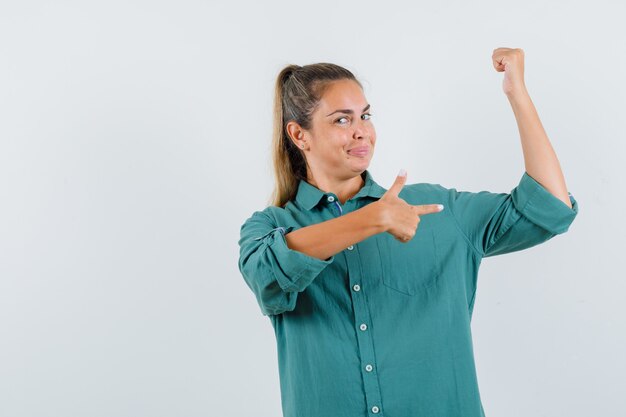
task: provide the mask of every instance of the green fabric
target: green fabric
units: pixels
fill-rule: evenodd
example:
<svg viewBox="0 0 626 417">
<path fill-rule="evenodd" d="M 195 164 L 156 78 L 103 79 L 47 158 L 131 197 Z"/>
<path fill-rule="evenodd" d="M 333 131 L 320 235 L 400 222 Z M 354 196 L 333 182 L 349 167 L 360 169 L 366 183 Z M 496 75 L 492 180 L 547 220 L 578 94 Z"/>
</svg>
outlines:
<svg viewBox="0 0 626 417">
<path fill-rule="evenodd" d="M 239 268 L 245 281 L 256 297 L 262 314 L 269 317 L 276 336 L 283 416 L 288 417 L 350 417 L 371 416 L 404 417 L 484 417 L 476 374 L 470 325 L 476 290 L 478 271 L 482 258 L 530 248 L 566 231 L 578 213 L 577 201 L 569 193 L 572 209 L 554 196 L 525 172 L 511 193 L 470 192 L 428 183 L 407 184 L 398 196 L 413 205 L 439 203 L 446 205 L 443 211 L 422 216 L 414 238 L 403 244 L 387 232 L 374 235 L 323 261 L 287 247 L 284 235 L 296 229 L 344 215 L 377 200 L 386 192 L 366 170 L 363 174 L 366 183 L 353 198 L 340 205 L 335 194 L 324 192 L 304 181 L 300 181 L 296 198 L 283 208 L 272 206 L 252 214 L 241 227 Z"/>
</svg>

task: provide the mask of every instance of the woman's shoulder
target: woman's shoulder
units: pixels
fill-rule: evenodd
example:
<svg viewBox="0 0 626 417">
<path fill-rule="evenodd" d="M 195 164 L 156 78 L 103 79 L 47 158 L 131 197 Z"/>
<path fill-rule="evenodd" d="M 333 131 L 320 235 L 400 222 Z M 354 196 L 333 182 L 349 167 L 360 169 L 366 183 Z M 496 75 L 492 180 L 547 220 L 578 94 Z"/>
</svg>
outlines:
<svg viewBox="0 0 626 417">
<path fill-rule="evenodd" d="M 405 185 L 399 194 L 400 197 L 405 196 L 414 196 L 418 197 L 433 196 L 437 196 L 441 197 L 448 193 L 449 189 L 441 184 L 439 183 L 421 182 L 419 183 L 405 184 Z"/>
<path fill-rule="evenodd" d="M 275 225 L 283 222 L 287 219 L 291 217 L 289 211 L 286 207 L 288 207 L 289 203 L 284 207 L 282 207 L 271 205 L 261 209 L 253 211 L 246 219 L 243 223 L 256 222 L 264 222 L 271 225 Z"/>
</svg>

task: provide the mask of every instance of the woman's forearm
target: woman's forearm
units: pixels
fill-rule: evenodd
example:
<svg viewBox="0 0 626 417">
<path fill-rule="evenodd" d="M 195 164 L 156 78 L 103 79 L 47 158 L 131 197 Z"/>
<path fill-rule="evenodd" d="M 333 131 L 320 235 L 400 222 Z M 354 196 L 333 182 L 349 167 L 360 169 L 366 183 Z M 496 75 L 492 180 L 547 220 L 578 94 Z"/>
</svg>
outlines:
<svg viewBox="0 0 626 417">
<path fill-rule="evenodd" d="M 359 209 L 332 219 L 296 230 L 285 234 L 287 245 L 290 249 L 302 252 L 310 256 L 325 260 L 345 249 L 349 246 L 357 243 L 371 236 L 385 231 L 376 202 L 373 202 Z"/>
<path fill-rule="evenodd" d="M 534 105 L 525 87 L 507 95 L 514 112 L 520 134 L 525 164 L 526 172 L 551 193 L 565 203 L 568 207 L 572 207 L 559 161 L 540 120 Z"/>
</svg>

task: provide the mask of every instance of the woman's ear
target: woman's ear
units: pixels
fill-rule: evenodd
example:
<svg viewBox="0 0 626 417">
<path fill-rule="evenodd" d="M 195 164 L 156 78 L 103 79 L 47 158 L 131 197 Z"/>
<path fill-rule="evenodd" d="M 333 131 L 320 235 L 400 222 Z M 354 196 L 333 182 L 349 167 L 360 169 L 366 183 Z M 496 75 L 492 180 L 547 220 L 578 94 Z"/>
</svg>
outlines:
<svg viewBox="0 0 626 417">
<path fill-rule="evenodd" d="M 291 121 L 287 124 L 286 129 L 289 137 L 296 146 L 302 149 L 306 149 L 306 140 L 303 138 L 305 137 L 303 129 L 294 121 Z"/>
</svg>

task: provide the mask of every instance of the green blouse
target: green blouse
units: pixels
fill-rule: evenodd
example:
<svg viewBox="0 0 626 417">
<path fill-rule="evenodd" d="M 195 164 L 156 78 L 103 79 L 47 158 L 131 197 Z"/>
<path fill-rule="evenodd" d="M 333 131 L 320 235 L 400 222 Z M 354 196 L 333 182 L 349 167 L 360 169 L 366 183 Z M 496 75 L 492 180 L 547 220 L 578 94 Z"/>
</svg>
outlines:
<svg viewBox="0 0 626 417">
<path fill-rule="evenodd" d="M 445 206 L 443 211 L 422 216 L 416 234 L 410 242 L 402 243 L 386 232 L 369 237 L 324 260 L 288 248 L 284 235 L 299 228 L 325 221 L 358 209 L 380 198 L 387 191 L 374 181 L 369 170 L 363 172 L 364 186 L 342 206 L 333 192 L 324 192 L 304 181 L 300 181 L 295 200 L 289 201 L 284 208 L 273 206 L 255 212 L 241 225 L 239 269 L 245 281 L 254 294 L 263 315 L 269 316 L 277 342 L 282 409 L 284 417 L 475 417 L 484 416 L 476 374 L 470 325 L 477 286 L 478 269 L 483 258 L 531 248 L 567 231 L 579 211 L 577 203 L 570 192 L 571 209 L 525 172 L 511 193 L 470 192 L 428 183 L 406 184 L 398 196 L 413 205 L 439 203 Z"/>
</svg>

